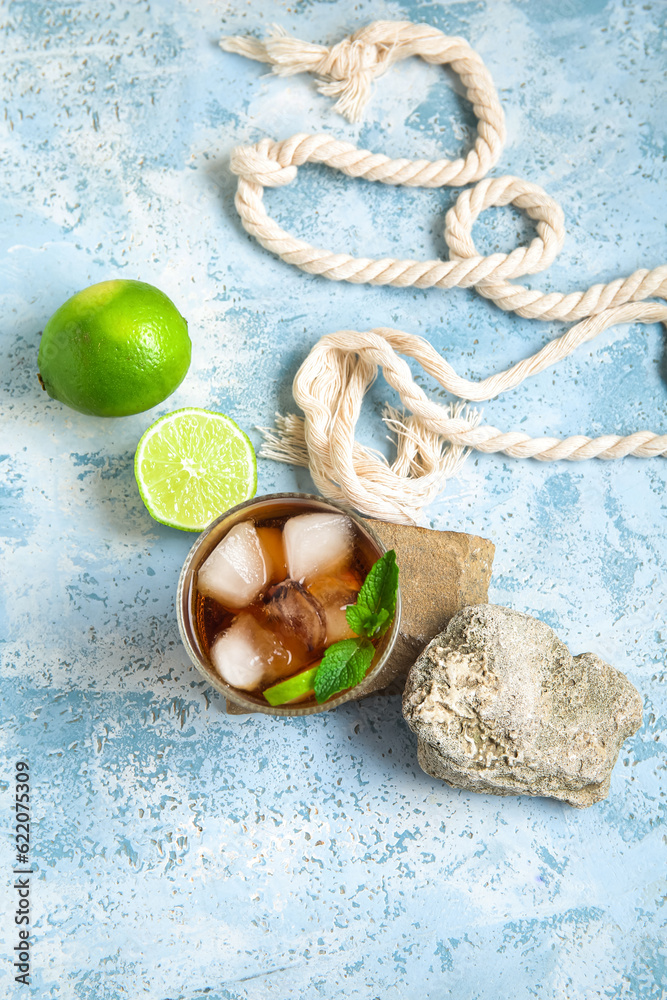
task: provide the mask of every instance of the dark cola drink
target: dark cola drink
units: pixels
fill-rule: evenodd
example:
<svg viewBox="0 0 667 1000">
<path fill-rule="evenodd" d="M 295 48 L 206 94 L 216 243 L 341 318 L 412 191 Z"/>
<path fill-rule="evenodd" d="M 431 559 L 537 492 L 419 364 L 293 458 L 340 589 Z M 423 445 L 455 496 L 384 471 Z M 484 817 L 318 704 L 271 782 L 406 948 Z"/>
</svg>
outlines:
<svg viewBox="0 0 667 1000">
<path fill-rule="evenodd" d="M 295 498 L 287 501 L 257 501 L 219 538 L 212 538 L 211 546 L 203 551 L 194 574 L 193 615 L 198 644 L 213 671 L 230 687 L 243 693 L 246 699 L 266 704 L 263 691 L 316 665 L 329 645 L 354 635 L 347 622 L 345 612 L 347 606 L 354 603 L 367 573 L 383 552 L 376 541 L 351 516 L 320 503 Z M 296 699 L 300 705 L 315 700 L 311 690 Z"/>
</svg>

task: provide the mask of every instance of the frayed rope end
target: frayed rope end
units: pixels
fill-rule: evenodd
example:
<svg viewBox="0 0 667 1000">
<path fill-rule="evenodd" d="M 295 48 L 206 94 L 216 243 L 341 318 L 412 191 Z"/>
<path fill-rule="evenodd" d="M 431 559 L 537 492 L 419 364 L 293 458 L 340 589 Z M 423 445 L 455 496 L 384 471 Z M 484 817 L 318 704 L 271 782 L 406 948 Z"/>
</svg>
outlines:
<svg viewBox="0 0 667 1000">
<path fill-rule="evenodd" d="M 295 414 L 282 415 L 276 412 L 274 428 L 256 427 L 262 436 L 263 442 L 258 453 L 260 457 L 288 464 L 305 467 L 309 467 L 309 456 L 305 438 L 305 426 L 303 418 Z"/>
</svg>

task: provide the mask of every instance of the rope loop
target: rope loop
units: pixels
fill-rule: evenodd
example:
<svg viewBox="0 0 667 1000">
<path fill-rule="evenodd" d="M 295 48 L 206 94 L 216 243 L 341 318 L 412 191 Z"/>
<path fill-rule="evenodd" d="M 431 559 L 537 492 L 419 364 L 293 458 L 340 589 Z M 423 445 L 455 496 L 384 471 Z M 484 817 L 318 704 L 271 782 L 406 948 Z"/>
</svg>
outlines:
<svg viewBox="0 0 667 1000">
<path fill-rule="evenodd" d="M 439 406 L 417 386 L 401 354 L 414 358 L 440 385 L 463 401 L 486 401 L 553 365 L 616 322 L 667 322 L 667 305 L 645 301 L 652 296 L 667 299 L 667 264 L 577 292 L 544 294 L 511 281 L 548 268 L 563 246 L 565 234 L 563 209 L 538 185 L 514 176 L 485 177 L 500 157 L 505 137 L 504 116 L 493 81 L 480 56 L 461 38 L 449 37 L 430 25 L 378 20 L 330 47 L 301 42 L 278 29 L 265 41 L 236 37 L 222 39 L 221 48 L 270 64 L 279 76 L 311 71 L 319 77 L 319 92 L 337 98 L 335 109 L 354 122 L 370 96 L 372 80 L 400 60 L 416 54 L 429 63 L 447 65 L 459 76 L 477 119 L 477 138 L 464 159 L 438 161 L 393 159 L 326 135 L 298 134 L 276 143 L 268 139 L 233 151 L 230 168 L 239 177 L 235 204 L 245 228 L 266 249 L 305 271 L 333 280 L 403 287 L 472 287 L 499 307 L 525 317 L 579 321 L 532 356 L 477 383 L 459 376 L 426 340 L 395 330 L 343 331 L 323 337 L 311 351 L 294 378 L 293 393 L 306 418 L 277 416 L 277 430 L 266 430 L 261 456 L 308 466 L 322 494 L 348 502 L 364 513 L 394 521 L 413 521 L 460 466 L 469 449 L 545 461 L 667 456 L 667 436 L 643 430 L 627 436 L 536 438 L 479 424 L 480 416 L 462 403 Z M 286 233 L 266 212 L 262 189 L 291 183 L 304 163 L 322 163 L 349 176 L 392 185 L 433 187 L 475 185 L 462 191 L 446 215 L 444 235 L 448 260 L 358 258 L 315 247 Z M 356 441 L 354 434 L 364 395 L 380 369 L 401 399 L 409 415 L 387 408 L 383 419 L 396 436 L 397 456 L 393 464 Z M 475 222 L 486 208 L 511 204 L 522 210 L 536 223 L 536 236 L 529 245 L 484 257 L 477 252 L 471 233 Z"/>
<path fill-rule="evenodd" d="M 334 109 L 352 121 L 358 121 L 370 94 L 371 82 L 398 61 L 417 54 L 432 64 L 448 64 L 460 78 L 478 121 L 477 140 L 465 160 L 440 161 L 440 178 L 430 186 L 446 184 L 466 184 L 482 178 L 500 157 L 505 139 L 504 114 L 492 79 L 482 60 L 464 39 L 447 36 L 429 25 L 414 25 L 409 22 L 378 21 L 370 24 L 330 48 L 300 41 L 275 28 L 265 41 L 235 36 L 223 38 L 220 43 L 223 50 L 270 64 L 274 73 L 285 76 L 308 71 L 319 76 L 318 90 L 325 95 L 339 97 Z"/>
<path fill-rule="evenodd" d="M 492 206 L 504 206 L 512 204 L 526 212 L 533 220 L 537 220 L 537 236 L 528 247 L 520 247 L 505 256 L 506 262 L 503 268 L 495 268 L 485 280 L 490 282 L 501 277 L 506 278 L 541 272 L 549 266 L 561 250 L 565 238 L 564 215 L 560 206 L 539 186 L 516 177 L 505 176 L 479 181 L 474 188 L 462 191 L 455 204 L 446 214 L 444 237 L 450 252 L 450 259 L 479 259 L 472 237 L 473 225 L 483 210 Z"/>
</svg>

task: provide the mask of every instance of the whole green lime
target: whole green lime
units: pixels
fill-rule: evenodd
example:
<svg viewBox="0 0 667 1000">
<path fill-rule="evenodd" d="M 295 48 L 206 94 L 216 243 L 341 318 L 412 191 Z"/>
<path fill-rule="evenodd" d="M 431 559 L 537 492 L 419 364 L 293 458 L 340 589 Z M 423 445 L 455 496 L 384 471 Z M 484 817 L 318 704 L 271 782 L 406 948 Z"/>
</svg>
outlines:
<svg viewBox="0 0 667 1000">
<path fill-rule="evenodd" d="M 101 416 L 125 416 L 146 410 L 158 404 L 176 389 L 187 373 L 191 358 L 191 345 L 186 322 L 170 299 L 156 287 L 136 280 L 116 279 L 95 284 L 71 297 L 48 320 L 42 335 L 38 358 L 40 381 L 50 396 L 81 412 Z"/>
</svg>

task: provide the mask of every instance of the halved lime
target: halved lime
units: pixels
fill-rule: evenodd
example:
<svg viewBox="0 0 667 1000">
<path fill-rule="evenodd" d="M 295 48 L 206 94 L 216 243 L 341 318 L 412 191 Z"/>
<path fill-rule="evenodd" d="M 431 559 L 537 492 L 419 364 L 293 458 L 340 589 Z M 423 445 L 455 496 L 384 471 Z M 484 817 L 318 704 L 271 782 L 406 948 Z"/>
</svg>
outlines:
<svg viewBox="0 0 667 1000">
<path fill-rule="evenodd" d="M 140 494 L 151 516 L 161 523 L 183 530 L 200 532 L 215 518 L 230 508 L 254 496 L 257 482 L 255 451 L 249 439 L 233 420 L 223 414 L 199 408 L 191 407 L 177 410 L 162 417 L 150 426 L 139 442 L 135 456 L 134 470 Z"/>
</svg>

